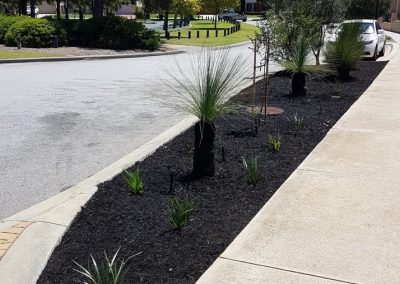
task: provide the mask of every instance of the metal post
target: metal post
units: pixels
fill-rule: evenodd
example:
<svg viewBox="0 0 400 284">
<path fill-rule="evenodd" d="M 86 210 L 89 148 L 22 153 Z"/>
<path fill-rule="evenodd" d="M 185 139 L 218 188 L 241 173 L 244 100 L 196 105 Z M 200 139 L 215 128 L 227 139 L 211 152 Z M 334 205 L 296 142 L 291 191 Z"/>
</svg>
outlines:
<svg viewBox="0 0 400 284">
<path fill-rule="evenodd" d="M 218 37 L 218 30 L 215 30 L 215 37 Z"/>
<path fill-rule="evenodd" d="M 191 39 L 191 31 L 188 31 L 188 39 Z"/>
<path fill-rule="evenodd" d="M 197 38 L 201 37 L 200 36 L 200 31 L 197 31 Z"/>
<path fill-rule="evenodd" d="M 178 39 L 181 39 L 181 32 L 178 32 Z"/>
<path fill-rule="evenodd" d="M 211 31 L 207 30 L 206 35 L 207 38 L 209 38 L 210 32 Z"/>
</svg>

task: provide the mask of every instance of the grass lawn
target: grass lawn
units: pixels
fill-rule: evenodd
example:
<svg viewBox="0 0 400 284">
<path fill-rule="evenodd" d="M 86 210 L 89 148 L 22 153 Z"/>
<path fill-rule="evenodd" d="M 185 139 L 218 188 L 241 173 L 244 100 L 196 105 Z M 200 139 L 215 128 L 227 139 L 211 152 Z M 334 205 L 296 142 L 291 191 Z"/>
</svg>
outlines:
<svg viewBox="0 0 400 284">
<path fill-rule="evenodd" d="M 242 23 L 240 31 L 229 35 L 224 37 L 222 29 L 219 32 L 219 36 L 215 38 L 215 31 L 210 29 L 210 38 L 206 38 L 206 30 L 202 30 L 204 29 L 211 28 L 211 21 L 200 21 L 196 22 L 197 28 L 195 28 L 195 21 L 193 21 L 191 31 L 192 29 L 192 38 L 190 39 L 186 38 L 188 30 L 182 30 L 181 33 L 183 38 L 179 39 L 175 38 L 170 40 L 165 40 L 164 43 L 171 44 L 181 45 L 200 46 L 220 46 L 234 44 L 244 42 L 249 40 L 249 36 L 251 38 L 258 29 L 256 26 L 248 24 Z M 232 26 L 231 24 L 219 22 L 217 28 L 226 28 Z M 200 38 L 196 38 L 196 30 L 200 30 Z M 170 36 L 177 36 L 177 32 L 172 32 Z"/>
<path fill-rule="evenodd" d="M 32 52 L 16 51 L 0 50 L 0 59 L 9 59 L 28 58 L 34 58 L 53 57 L 58 57 L 63 55 L 52 54 L 46 53 Z"/>
</svg>

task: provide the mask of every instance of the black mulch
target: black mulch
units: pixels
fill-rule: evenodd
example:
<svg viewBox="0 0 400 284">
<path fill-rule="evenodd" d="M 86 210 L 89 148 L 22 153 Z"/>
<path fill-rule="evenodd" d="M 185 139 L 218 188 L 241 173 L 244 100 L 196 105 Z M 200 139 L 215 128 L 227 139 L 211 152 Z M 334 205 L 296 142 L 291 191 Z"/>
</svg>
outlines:
<svg viewBox="0 0 400 284">
<path fill-rule="evenodd" d="M 73 260 L 86 265 L 91 254 L 98 258 L 105 251 L 111 256 L 121 246 L 120 257 L 124 258 L 142 252 L 131 260 L 131 266 L 127 276 L 127 283 L 194 283 L 223 251 L 303 160 L 322 139 L 334 124 L 368 87 L 385 66 L 386 62 L 361 62 L 356 71 L 352 72 L 353 80 L 344 83 L 325 79 L 313 79 L 308 82 L 308 97 L 288 99 L 289 77 L 277 76 L 271 79 L 270 105 L 283 108 L 286 113 L 268 118 L 260 123 L 257 137 L 252 137 L 252 120 L 250 115 L 242 111 L 217 121 L 216 126 L 221 140 L 216 142 L 217 175 L 212 178 L 205 178 L 192 182 L 181 182 L 177 180 L 190 171 L 192 162 L 193 129 L 189 130 L 158 150 L 139 165 L 145 181 L 145 192 L 143 196 L 132 195 L 127 189 L 121 176 L 103 184 L 77 217 L 51 257 L 38 283 L 75 283 L 81 278 L 74 270 Z M 196 209 L 188 227 L 181 232 L 172 231 L 166 213 L 169 200 L 174 196 L 192 196 L 196 203 Z M 246 184 L 242 164 L 242 157 L 250 158 L 254 155 L 258 157 L 262 178 L 255 188 Z M 267 143 L 268 136 L 279 134 L 283 142 L 281 153 L 273 153 Z M 299 131 L 294 129 L 292 116 L 296 113 L 304 119 L 304 129 Z M 251 90 L 245 90 L 235 100 L 243 105 L 251 94 Z M 168 194 L 171 170 L 175 173 L 174 194 Z M 222 162 L 221 151 L 222 144 L 225 148 L 226 162 Z M 261 94 L 262 81 L 258 85 Z"/>
</svg>

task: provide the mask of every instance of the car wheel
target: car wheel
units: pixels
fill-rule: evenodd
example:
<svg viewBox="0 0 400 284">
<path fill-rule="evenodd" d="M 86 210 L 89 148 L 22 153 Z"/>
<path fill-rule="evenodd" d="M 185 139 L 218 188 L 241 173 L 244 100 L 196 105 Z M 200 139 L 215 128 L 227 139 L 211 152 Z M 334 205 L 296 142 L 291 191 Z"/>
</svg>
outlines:
<svg viewBox="0 0 400 284">
<path fill-rule="evenodd" d="M 378 45 L 377 45 L 374 52 L 373 57 L 371 59 L 374 61 L 376 61 L 378 57 Z"/>
<path fill-rule="evenodd" d="M 382 49 L 379 54 L 379 56 L 383 57 L 385 54 L 385 49 L 386 41 L 385 41 Z"/>
</svg>

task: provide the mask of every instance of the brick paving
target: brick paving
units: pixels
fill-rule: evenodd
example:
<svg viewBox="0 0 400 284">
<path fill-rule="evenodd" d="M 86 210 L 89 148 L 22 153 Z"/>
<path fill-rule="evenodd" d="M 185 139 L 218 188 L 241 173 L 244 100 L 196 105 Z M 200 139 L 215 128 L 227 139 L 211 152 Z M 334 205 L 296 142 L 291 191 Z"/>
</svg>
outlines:
<svg viewBox="0 0 400 284">
<path fill-rule="evenodd" d="M 21 222 L 6 230 L 0 232 L 0 261 L 4 255 L 5 255 L 7 251 L 23 232 L 28 226 L 32 224 L 32 222 Z"/>
</svg>

